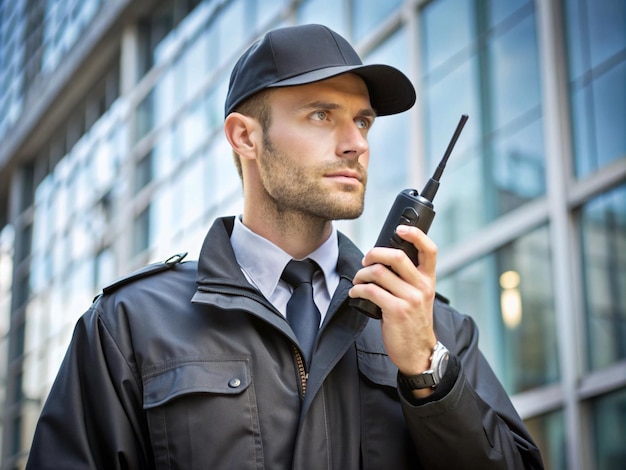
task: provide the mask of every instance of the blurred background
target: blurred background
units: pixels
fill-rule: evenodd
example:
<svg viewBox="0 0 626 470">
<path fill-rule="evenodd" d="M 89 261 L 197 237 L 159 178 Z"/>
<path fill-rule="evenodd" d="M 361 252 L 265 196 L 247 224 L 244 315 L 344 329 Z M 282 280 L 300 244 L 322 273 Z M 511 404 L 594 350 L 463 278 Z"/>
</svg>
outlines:
<svg viewBox="0 0 626 470">
<path fill-rule="evenodd" d="M 418 104 L 406 114 L 378 119 L 370 135 L 372 154 L 366 211 L 359 220 L 337 224 L 365 251 L 371 246 L 397 193 L 404 188 L 421 189 L 442 155 L 462 113 L 470 117 L 446 168 L 435 204 L 437 214 L 430 235 L 439 246 L 438 288 L 458 309 L 473 316 L 481 329 L 481 346 L 543 452 L 548 469 L 626 469 L 626 1 L 617 0 L 0 0 L 0 399 L 1 469 L 23 468 L 37 418 L 70 339 L 74 323 L 105 284 L 143 265 L 187 250 L 196 259 L 205 233 L 214 217 L 242 211 L 241 187 L 222 128 L 225 93 L 232 64 L 250 43 L 270 28 L 303 23 L 324 23 L 351 41 L 367 63 L 384 62 L 405 71 L 418 89 Z"/>
</svg>

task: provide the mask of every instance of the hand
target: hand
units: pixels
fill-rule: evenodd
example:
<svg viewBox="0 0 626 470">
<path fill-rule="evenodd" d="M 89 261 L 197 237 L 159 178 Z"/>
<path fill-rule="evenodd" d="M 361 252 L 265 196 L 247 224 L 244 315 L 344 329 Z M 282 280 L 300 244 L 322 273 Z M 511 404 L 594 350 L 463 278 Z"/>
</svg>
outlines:
<svg viewBox="0 0 626 470">
<path fill-rule="evenodd" d="M 382 311 L 381 327 L 383 339 L 389 357 L 403 374 L 408 376 L 418 374 L 430 368 L 430 357 L 437 340 L 433 329 L 433 309 L 435 294 L 437 245 L 418 228 L 404 225 L 397 227 L 397 234 L 403 239 L 413 244 L 418 249 L 418 267 L 415 266 L 402 250 L 391 248 L 375 247 L 366 254 L 363 260 L 363 268 L 358 271 L 353 281 L 354 286 L 349 292 L 350 297 L 358 297 L 370 300 L 379 306 Z"/>
</svg>

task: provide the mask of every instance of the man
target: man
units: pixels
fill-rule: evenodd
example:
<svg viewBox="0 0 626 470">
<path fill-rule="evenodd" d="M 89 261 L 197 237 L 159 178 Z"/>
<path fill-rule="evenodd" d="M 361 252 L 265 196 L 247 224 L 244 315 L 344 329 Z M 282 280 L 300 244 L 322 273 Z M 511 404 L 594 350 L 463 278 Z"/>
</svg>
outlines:
<svg viewBox="0 0 626 470">
<path fill-rule="evenodd" d="M 409 79 L 396 69 L 382 65 L 363 66 L 357 54 L 343 38 L 321 25 L 307 25 L 271 31 L 249 49 L 234 67 L 226 103 L 225 134 L 233 149 L 243 185 L 244 207 L 242 216 L 218 219 L 207 234 L 198 263 L 177 263 L 178 259 L 155 265 L 107 287 L 77 324 L 74 338 L 38 424 L 29 462 L 30 468 L 331 469 L 472 468 L 541 468 L 539 452 L 478 348 L 475 324 L 435 297 L 436 245 L 416 228 L 400 227 L 396 233 L 420 250 L 417 268 L 400 249 L 374 248 L 365 255 L 333 228 L 332 219 L 356 218 L 362 213 L 369 155 L 367 136 L 377 116 L 405 111 L 413 105 L 416 96 Z M 382 321 L 371 319 L 349 305 L 352 297 L 370 300 L 382 308 Z M 295 283 L 291 260 L 306 260 L 297 267 L 310 271 L 316 305 L 312 303 L 309 280 Z M 300 322 L 313 318 L 313 326 L 302 327 Z M 303 320 L 292 317 L 306 311 Z"/>
</svg>

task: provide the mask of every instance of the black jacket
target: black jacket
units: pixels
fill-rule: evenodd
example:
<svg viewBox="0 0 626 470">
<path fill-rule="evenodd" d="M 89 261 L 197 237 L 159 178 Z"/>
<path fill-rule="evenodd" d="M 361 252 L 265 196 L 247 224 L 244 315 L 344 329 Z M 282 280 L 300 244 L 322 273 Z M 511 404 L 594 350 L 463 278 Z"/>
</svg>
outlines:
<svg viewBox="0 0 626 470">
<path fill-rule="evenodd" d="M 379 324 L 347 306 L 347 294 L 363 254 L 346 238 L 340 234 L 338 270 L 342 277 L 317 340 L 310 371 L 304 370 L 294 334 L 283 317 L 246 280 L 236 262 L 229 241 L 233 218 L 218 219 L 207 235 L 198 263 L 170 264 L 171 269 L 150 269 L 109 286 L 77 324 L 73 340 L 41 415 L 32 446 L 28 468 L 169 469 L 303 469 L 508 468 L 541 468 L 540 455 L 512 404 L 479 351 L 475 323 L 440 301 L 435 302 L 436 335 L 455 355 L 437 400 L 414 404 L 397 390 L 397 370 L 385 353 Z"/>
</svg>

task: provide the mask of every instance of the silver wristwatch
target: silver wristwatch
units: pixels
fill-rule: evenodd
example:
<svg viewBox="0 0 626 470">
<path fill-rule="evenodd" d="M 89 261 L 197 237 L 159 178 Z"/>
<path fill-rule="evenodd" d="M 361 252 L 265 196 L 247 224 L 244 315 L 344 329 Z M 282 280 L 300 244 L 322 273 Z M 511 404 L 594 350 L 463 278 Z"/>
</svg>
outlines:
<svg viewBox="0 0 626 470">
<path fill-rule="evenodd" d="M 412 390 L 430 388 L 436 388 L 446 371 L 449 359 L 449 351 L 443 344 L 437 341 L 432 353 L 430 368 L 420 374 L 409 376 L 405 376 L 399 372 L 398 377 L 399 384 L 407 389 Z"/>
</svg>

